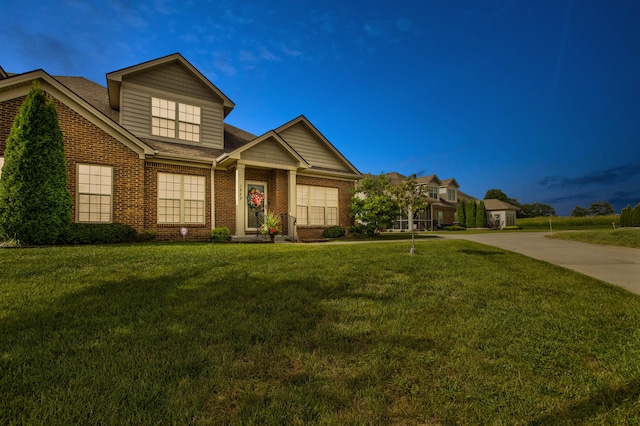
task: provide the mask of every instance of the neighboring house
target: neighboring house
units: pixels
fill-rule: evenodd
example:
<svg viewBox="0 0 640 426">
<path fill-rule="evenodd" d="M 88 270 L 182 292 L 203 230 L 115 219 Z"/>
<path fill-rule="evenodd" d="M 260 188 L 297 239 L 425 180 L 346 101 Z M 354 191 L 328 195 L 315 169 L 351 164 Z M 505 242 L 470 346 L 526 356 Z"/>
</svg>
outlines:
<svg viewBox="0 0 640 426">
<path fill-rule="evenodd" d="M 462 199 L 476 199 L 459 190 L 459 185 L 456 180 L 452 178 L 441 180 L 435 175 L 422 176 L 416 179 L 417 183 L 424 186 L 428 195 L 428 205 L 426 209 L 422 211 L 414 213 L 414 228 L 420 230 L 433 230 L 440 227 L 453 225 L 455 221 L 455 214 L 458 201 Z M 405 230 L 410 229 L 407 215 L 403 213 L 398 215 L 393 226 L 393 230 Z M 396 172 L 387 173 L 391 184 L 398 184 L 406 177 Z"/>
<path fill-rule="evenodd" d="M 235 237 L 256 234 L 258 226 L 256 213 L 268 210 L 282 215 L 284 232 L 288 237 L 317 238 L 327 226 L 337 225 L 345 227 L 352 223 L 349 212 L 350 191 L 362 174 L 302 115 L 262 135 L 257 136 L 225 123 L 225 119 L 236 105 L 183 57 L 178 53 L 106 74 L 107 88 L 81 77 L 53 77 L 42 70 L 10 75 L 0 68 L 0 167 L 12 123 L 32 83 L 38 80 L 42 88 L 54 101 L 64 138 L 68 173 L 68 188 L 73 200 L 73 221 L 80 223 L 125 223 L 140 231 L 156 231 L 160 239 L 180 239 L 180 228 L 188 228 L 188 239 L 208 240 L 212 228 L 227 226 Z M 249 202 L 248 195 L 257 193 L 261 202 L 258 207 Z"/>
<path fill-rule="evenodd" d="M 502 229 L 507 226 L 516 226 L 516 213 L 520 208 L 497 199 L 485 199 L 484 202 L 487 215 L 487 219 L 489 227 Z"/>
</svg>

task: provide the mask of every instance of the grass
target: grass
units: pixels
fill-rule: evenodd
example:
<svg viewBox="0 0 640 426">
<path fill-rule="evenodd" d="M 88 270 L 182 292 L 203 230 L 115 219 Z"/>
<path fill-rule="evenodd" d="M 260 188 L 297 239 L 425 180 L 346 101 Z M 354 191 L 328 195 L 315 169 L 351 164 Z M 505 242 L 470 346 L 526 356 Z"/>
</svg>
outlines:
<svg viewBox="0 0 640 426">
<path fill-rule="evenodd" d="M 0 423 L 7 424 L 452 424 L 637 424 L 640 417 L 640 298 L 623 290 L 570 271 L 512 253 L 464 241 L 428 240 L 416 242 L 417 254 L 410 257 L 408 242 L 308 245 L 158 244 L 1 250 L 0 256 Z"/>
<path fill-rule="evenodd" d="M 640 228 L 635 228 L 631 229 L 623 228 L 624 229 L 599 230 L 576 232 L 566 232 L 554 233 L 550 236 L 555 238 L 578 241 L 597 244 L 611 245 L 634 248 L 640 248 Z"/>
<path fill-rule="evenodd" d="M 551 217 L 553 230 L 570 230 L 593 229 L 613 229 L 612 221 L 619 227 L 620 219 L 620 215 L 612 215 L 610 216 L 576 217 L 571 217 L 555 216 Z M 536 217 L 534 218 L 518 218 L 516 224 L 526 230 L 550 230 L 549 217 Z"/>
</svg>

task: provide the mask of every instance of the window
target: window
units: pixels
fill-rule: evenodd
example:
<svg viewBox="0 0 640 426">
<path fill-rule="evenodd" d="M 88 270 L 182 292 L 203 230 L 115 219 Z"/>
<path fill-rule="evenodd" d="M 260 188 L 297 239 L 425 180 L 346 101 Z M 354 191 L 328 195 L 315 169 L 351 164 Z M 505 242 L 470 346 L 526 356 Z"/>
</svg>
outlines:
<svg viewBox="0 0 640 426">
<path fill-rule="evenodd" d="M 455 202 L 457 197 L 456 196 L 456 190 L 454 189 L 447 189 L 447 200 L 453 202 Z"/>
<path fill-rule="evenodd" d="M 152 135 L 160 136 L 170 138 L 176 138 L 176 127 L 178 130 L 178 139 L 195 142 L 200 142 L 200 131 L 201 107 L 180 103 L 176 109 L 176 102 L 153 97 L 151 99 L 151 115 L 152 117 L 151 130 Z"/>
<path fill-rule="evenodd" d="M 516 226 L 516 213 L 511 211 L 507 211 L 506 214 L 506 226 Z"/>
<path fill-rule="evenodd" d="M 205 223 L 205 178 L 202 176 L 180 175 L 176 174 L 158 173 L 158 223 Z"/>
<path fill-rule="evenodd" d="M 301 225 L 312 225 L 329 226 L 338 225 L 338 188 L 332 188 L 302 185 L 297 185 L 297 223 Z"/>
<path fill-rule="evenodd" d="M 112 212 L 113 172 L 112 167 L 96 165 L 79 164 L 77 171 L 77 189 L 78 193 L 77 204 L 77 222 L 108 223 L 112 221 Z"/>
<path fill-rule="evenodd" d="M 438 199 L 438 188 L 433 186 L 429 186 L 428 189 L 428 193 L 429 197 L 434 199 Z"/>
</svg>

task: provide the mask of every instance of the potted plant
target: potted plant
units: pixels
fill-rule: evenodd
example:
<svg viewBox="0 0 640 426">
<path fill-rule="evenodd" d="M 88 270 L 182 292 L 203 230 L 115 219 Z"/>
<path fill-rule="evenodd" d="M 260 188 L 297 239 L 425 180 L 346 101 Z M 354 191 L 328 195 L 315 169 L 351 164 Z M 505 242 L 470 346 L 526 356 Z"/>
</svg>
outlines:
<svg viewBox="0 0 640 426">
<path fill-rule="evenodd" d="M 260 228 L 260 233 L 270 238 L 271 242 L 274 242 L 275 236 L 281 232 L 280 221 L 280 217 L 272 212 L 273 211 L 268 211 L 264 217 L 261 223 Z"/>
</svg>

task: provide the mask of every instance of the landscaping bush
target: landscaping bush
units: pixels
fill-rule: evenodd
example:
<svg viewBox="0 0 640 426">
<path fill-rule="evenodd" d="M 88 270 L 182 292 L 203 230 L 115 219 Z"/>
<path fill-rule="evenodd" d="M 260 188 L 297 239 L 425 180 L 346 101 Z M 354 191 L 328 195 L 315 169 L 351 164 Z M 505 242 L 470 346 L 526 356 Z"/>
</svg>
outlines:
<svg viewBox="0 0 640 426">
<path fill-rule="evenodd" d="M 346 232 L 345 229 L 339 226 L 334 226 L 327 228 L 323 231 L 322 236 L 324 238 L 340 238 L 344 237 Z"/>
<path fill-rule="evenodd" d="M 155 231 L 146 230 L 137 234 L 136 240 L 139 242 L 145 242 L 155 240 L 157 237 L 157 232 Z"/>
<path fill-rule="evenodd" d="M 466 228 L 462 226 L 445 226 L 443 229 L 446 231 L 466 231 Z"/>
<path fill-rule="evenodd" d="M 116 243 L 131 242 L 136 240 L 137 234 L 136 230 L 128 225 L 116 223 L 106 224 L 98 224 L 72 223 L 68 229 L 61 234 L 58 243 L 65 244 L 89 244 Z"/>
<path fill-rule="evenodd" d="M 212 242 L 227 242 L 231 240 L 231 233 L 229 228 L 227 227 L 217 227 L 212 230 L 211 233 L 212 238 Z"/>
<path fill-rule="evenodd" d="M 519 226 L 518 226 L 506 226 L 501 229 L 503 230 L 518 230 L 523 228 Z"/>
</svg>

